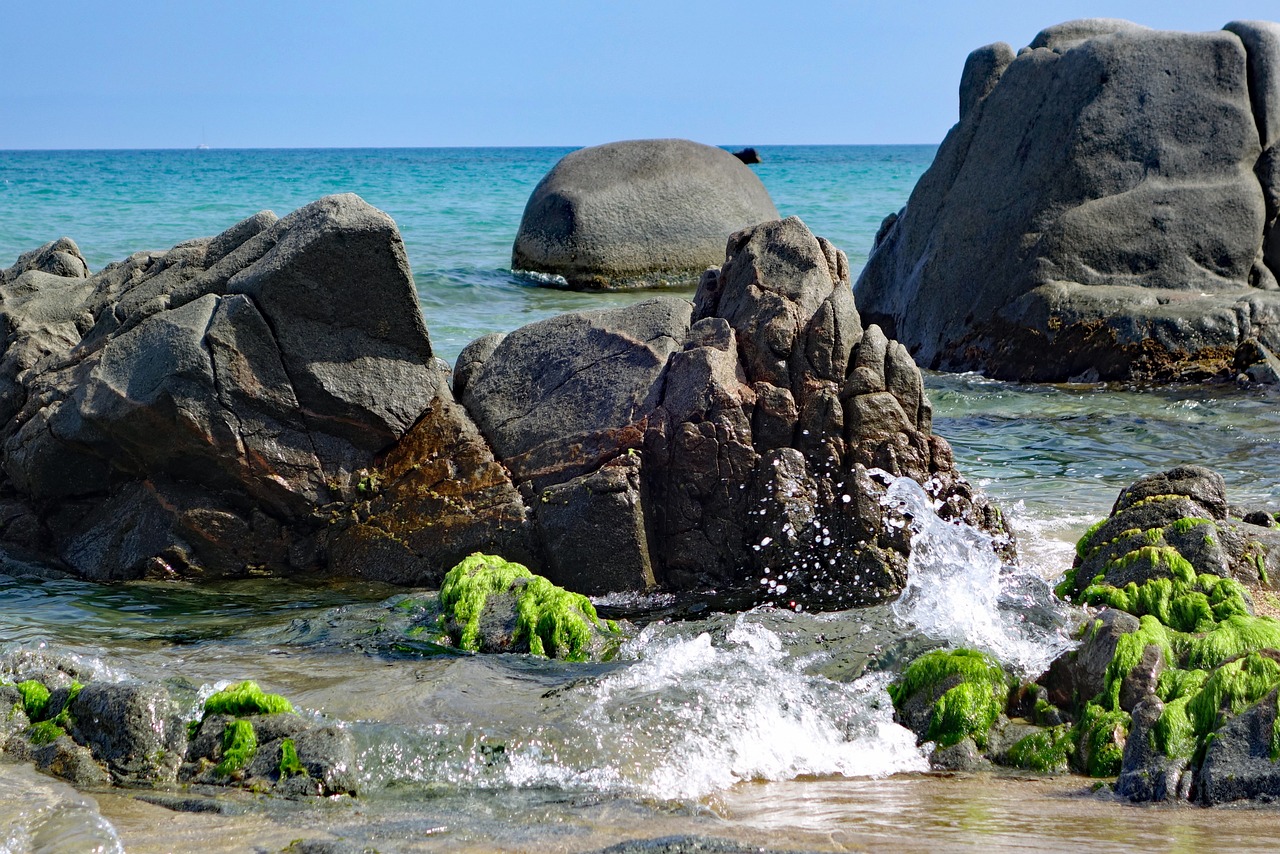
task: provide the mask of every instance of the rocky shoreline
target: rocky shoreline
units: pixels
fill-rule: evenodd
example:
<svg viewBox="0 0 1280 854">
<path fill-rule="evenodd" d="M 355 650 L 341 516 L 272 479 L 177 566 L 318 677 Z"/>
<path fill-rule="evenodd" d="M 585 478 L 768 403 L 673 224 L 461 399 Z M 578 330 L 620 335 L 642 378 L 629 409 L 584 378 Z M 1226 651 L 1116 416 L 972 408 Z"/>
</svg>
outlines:
<svg viewBox="0 0 1280 854">
<path fill-rule="evenodd" d="M 1162 34 L 1118 22 L 1089 21 L 1049 28 L 1021 53 L 997 44 L 971 54 L 961 85 L 961 118 L 905 210 L 887 219 L 856 287 L 844 253 L 791 216 L 736 230 L 689 300 L 661 295 L 626 308 L 574 312 L 471 342 L 452 367 L 435 357 L 395 222 L 353 194 L 325 197 L 280 219 L 268 211 L 164 252 L 139 252 L 94 274 L 66 237 L 23 255 L 0 278 L 0 570 L 32 581 L 72 576 L 97 582 L 349 578 L 413 588 L 368 610 L 368 649 L 430 659 L 505 653 L 603 667 L 641 627 L 599 613 L 589 596 L 666 594 L 681 602 L 664 616 L 752 609 L 834 612 L 892 602 L 906 587 L 919 521 L 889 506 L 894 481 L 917 483 L 941 520 L 983 531 L 986 555 L 1013 565 L 1018 549 L 1005 514 L 957 469 L 949 443 L 936 433 L 920 364 L 1032 380 L 1277 382 L 1275 155 L 1280 26 L 1240 21 L 1215 34 Z M 888 687 L 895 721 L 911 731 L 935 772 L 1017 771 L 1112 780 L 1115 796 L 1137 802 L 1272 803 L 1280 794 L 1280 529 L 1272 508 L 1232 505 L 1220 474 L 1189 464 L 1137 479 L 1081 539 L 1055 594 L 1080 609 L 1074 648 L 1034 675 L 979 649 L 938 645 L 904 662 Z M 104 678 L 70 658 L 19 649 L 0 658 L 0 753 L 90 791 L 138 790 L 174 809 L 202 809 L 234 790 L 307 802 L 361 799 L 352 726 L 245 681 L 219 686 Z M 1125 107 L 1155 69 L 1178 84 L 1150 96 L 1153 141 L 1136 133 Z M 1112 139 L 1170 143 L 1147 152 L 1141 181 L 1097 153 Z M 1210 140 L 1186 141 L 1169 126 L 1191 100 L 1222 115 Z M 1028 140 L 1019 128 L 1037 122 L 1093 128 L 1093 135 Z M 473 762 L 502 764 L 505 745 L 476 739 Z M 1137 209 L 1164 212 L 1141 236 L 1121 229 Z M 552 211 L 556 182 L 548 181 L 525 214 Z M 669 850 L 737 850 L 695 840 L 674 840 Z M 1233 213 L 1217 222 L 1203 212 L 1217 204 Z M 582 267 L 588 288 L 604 274 Z"/>
</svg>

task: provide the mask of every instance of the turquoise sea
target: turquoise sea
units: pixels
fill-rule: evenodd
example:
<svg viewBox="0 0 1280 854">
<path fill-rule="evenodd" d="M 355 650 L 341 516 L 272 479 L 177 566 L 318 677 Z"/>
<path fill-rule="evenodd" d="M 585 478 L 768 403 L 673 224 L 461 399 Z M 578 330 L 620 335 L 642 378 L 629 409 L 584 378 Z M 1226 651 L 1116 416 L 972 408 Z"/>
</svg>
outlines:
<svg viewBox="0 0 1280 854">
<path fill-rule="evenodd" d="M 1003 622 L 991 644 L 1030 667 L 1052 651 L 1053 638 L 1027 639 L 1017 602 L 1029 579 L 1052 580 L 1070 565 L 1073 542 L 1135 477 L 1187 461 L 1219 469 L 1239 504 L 1270 503 L 1280 490 L 1280 400 L 1273 391 L 1230 386 L 1140 389 L 1095 385 L 1022 386 L 965 375 L 929 374 L 936 431 L 953 442 L 959 467 L 1006 508 L 1019 534 L 1023 563 L 983 577 L 977 560 L 937 568 L 936 584 L 958 584 L 942 611 L 875 609 L 828 615 L 759 612 L 649 628 L 624 653 L 630 666 L 579 672 L 509 656 L 439 660 L 387 655 L 351 640 L 389 590 L 338 584 L 316 587 L 270 580 L 208 588 L 152 584 L 101 586 L 72 581 L 33 583 L 0 576 L 0 662 L 5 655 L 73 655 L 110 678 L 181 676 L 200 685 L 252 677 L 307 708 L 347 721 L 357 734 L 369 797 L 356 806 L 247 800 L 215 813 L 183 813 L 116 793 L 86 798 L 18 766 L 0 764 L 0 829 L 0 850 L 278 850 L 296 838 L 325 838 L 388 851 L 446 850 L 587 851 L 624 839 L 696 832 L 805 850 L 1128 850 L 1136 837 L 1155 849 L 1275 850 L 1280 832 L 1266 814 L 1240 814 L 1228 837 L 1215 813 L 1192 809 L 1136 809 L 1088 794 L 1077 781 L 987 780 L 980 786 L 918 775 L 924 760 L 886 717 L 883 672 L 853 679 L 871 654 L 886 662 L 914 644 L 971 638 L 974 612 L 998 600 Z M 566 311 L 639 300 L 645 293 L 582 294 L 541 288 L 511 274 L 508 257 L 525 201 L 537 182 L 569 148 L 473 148 L 469 149 L 0 151 L 0 266 L 60 235 L 75 238 L 93 271 L 130 254 L 213 234 L 263 208 L 282 215 L 324 194 L 353 191 L 393 216 L 403 234 L 433 345 L 450 362 L 471 339 Z M 883 216 L 900 208 L 935 154 L 935 146 L 760 146 L 763 162 L 754 168 L 784 215 L 794 214 L 845 251 L 860 270 Z"/>
</svg>

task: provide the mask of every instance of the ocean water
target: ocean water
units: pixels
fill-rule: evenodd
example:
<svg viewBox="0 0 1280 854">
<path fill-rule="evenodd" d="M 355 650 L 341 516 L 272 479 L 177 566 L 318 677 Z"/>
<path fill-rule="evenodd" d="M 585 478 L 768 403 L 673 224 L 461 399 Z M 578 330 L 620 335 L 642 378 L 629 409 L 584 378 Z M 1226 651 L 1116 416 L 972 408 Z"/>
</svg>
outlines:
<svg viewBox="0 0 1280 854">
<path fill-rule="evenodd" d="M 889 716 L 884 686 L 895 664 L 932 644 L 965 642 L 992 650 L 1030 674 L 1063 648 L 1071 616 L 1046 597 L 1047 584 L 1069 566 L 1073 542 L 1134 478 L 1178 463 L 1201 462 L 1220 470 L 1239 504 L 1268 504 L 1280 487 L 1280 398 L 1269 391 L 1229 386 L 1141 389 L 1094 385 L 1023 386 L 966 375 L 929 374 L 936 431 L 953 442 L 959 467 L 1003 505 L 1020 535 L 1021 565 L 993 564 L 976 533 L 934 523 L 907 482 L 894 499 L 915 512 L 921 540 L 907 595 L 890 607 L 817 615 L 762 611 L 647 627 L 608 667 L 577 669 L 510 656 L 433 659 L 393 654 L 351 641 L 394 590 L 339 583 L 316 587 L 266 580 L 208 587 L 0 579 L 0 659 L 71 656 L 109 678 L 181 676 L 208 685 L 251 677 L 300 705 L 345 720 L 357 737 L 368 795 L 357 807 L 239 799 L 219 813 L 177 813 L 118 792 L 88 796 L 0 764 L 0 851 L 115 850 L 277 850 L 298 837 L 343 840 L 384 850 L 592 850 L 622 839 L 693 832 L 755 844 L 818 850 L 900 849 L 1125 850 L 1133 837 L 1192 851 L 1210 839 L 1240 850 L 1274 850 L 1279 832 L 1265 816 L 1235 820 L 1227 841 L 1213 813 L 1196 810 L 1138 810 L 1089 794 L 1079 781 L 963 781 L 920 777 L 926 758 Z M 403 235 L 436 353 L 451 361 L 468 341 L 564 311 L 628 303 L 647 293 L 582 294 L 539 288 L 509 272 L 509 252 L 527 196 L 567 148 L 479 149 L 36 152 L 0 152 L 0 265 L 62 234 L 75 238 L 93 270 L 133 253 L 215 233 L 263 208 L 282 215 L 326 193 L 353 191 L 394 216 Z M 845 251 L 860 270 L 883 216 L 900 208 L 936 150 L 933 146 L 761 147 L 764 162 L 754 168 L 784 215 L 794 214 Z M 502 745 L 503 762 L 477 761 Z"/>
</svg>

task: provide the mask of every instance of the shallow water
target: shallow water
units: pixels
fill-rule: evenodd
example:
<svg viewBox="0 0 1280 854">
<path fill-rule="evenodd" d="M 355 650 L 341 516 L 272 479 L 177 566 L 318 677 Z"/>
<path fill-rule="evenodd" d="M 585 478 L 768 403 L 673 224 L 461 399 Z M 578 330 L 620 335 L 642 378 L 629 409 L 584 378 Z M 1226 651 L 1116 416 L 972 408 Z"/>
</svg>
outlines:
<svg viewBox="0 0 1280 854">
<path fill-rule="evenodd" d="M 252 678 L 306 710 L 346 721 L 361 747 L 365 798 L 310 805 L 238 795 L 219 802 L 217 813 L 179 812 L 117 792 L 85 798 L 28 770 L 0 764 L 0 851 L 65 850 L 34 841 L 41 832 L 110 850 L 117 832 L 128 851 L 277 849 L 298 838 L 345 838 L 383 850 L 590 850 L 628 838 L 698 833 L 787 848 L 822 850 L 1121 850 L 1135 841 L 1165 850 L 1272 850 L 1278 840 L 1274 812 L 1132 807 L 1086 794 L 1084 781 L 923 776 L 924 756 L 890 719 L 883 683 L 901 663 L 931 646 L 976 642 L 1032 673 L 1062 647 L 1073 616 L 1047 601 L 1048 583 L 1069 566 L 1074 541 L 1135 477 L 1179 463 L 1201 462 L 1222 472 L 1235 503 L 1269 503 L 1280 482 L 1280 411 L 1275 393 L 1234 387 L 1132 390 L 1099 386 L 1027 386 L 969 376 L 927 375 L 937 431 L 955 447 L 958 466 L 1004 507 L 1020 535 L 1021 567 L 989 562 L 973 536 L 946 526 L 924 528 L 908 595 L 892 606 L 821 615 L 768 611 L 647 627 L 612 665 L 573 666 L 520 657 L 429 656 L 388 645 L 380 632 L 392 590 L 363 584 L 261 580 L 206 587 L 178 584 L 101 585 L 0 576 L 0 656 L 73 655 L 102 678 L 178 679 L 194 695 L 221 682 Z M 401 226 L 436 351 L 450 360 L 471 339 L 570 309 L 632 302 L 648 293 L 583 295 L 534 287 L 506 269 L 524 198 L 564 148 L 233 152 L 0 152 L 0 264 L 63 233 L 76 238 L 94 270 L 133 251 L 216 232 L 263 207 L 284 213 L 325 193 L 352 190 L 391 213 Z M 797 213 L 861 265 L 881 218 L 901 205 L 934 152 L 927 146 L 765 148 L 758 172 L 784 214 Z"/>
</svg>

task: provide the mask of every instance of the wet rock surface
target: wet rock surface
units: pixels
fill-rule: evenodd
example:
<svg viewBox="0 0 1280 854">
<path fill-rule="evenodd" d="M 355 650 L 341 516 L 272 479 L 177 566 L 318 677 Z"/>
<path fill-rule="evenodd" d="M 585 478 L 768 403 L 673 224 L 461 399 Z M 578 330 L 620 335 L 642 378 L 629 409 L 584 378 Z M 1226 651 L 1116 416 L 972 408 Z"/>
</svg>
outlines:
<svg viewBox="0 0 1280 854">
<path fill-rule="evenodd" d="M 1264 22 L 1234 22 L 1218 33 L 1179 33 L 1150 30 L 1120 20 L 1094 19 L 1051 26 L 1018 54 L 1002 43 L 974 50 L 966 64 L 960 86 L 960 116 L 903 210 L 888 220 L 856 288 L 862 316 L 902 342 L 920 365 L 942 370 L 978 370 L 997 378 L 1041 381 L 1086 380 L 1193 380 L 1215 375 L 1232 376 L 1236 347 L 1251 337 L 1273 352 L 1280 341 L 1280 295 L 1277 291 L 1277 108 L 1280 26 Z"/>
</svg>

